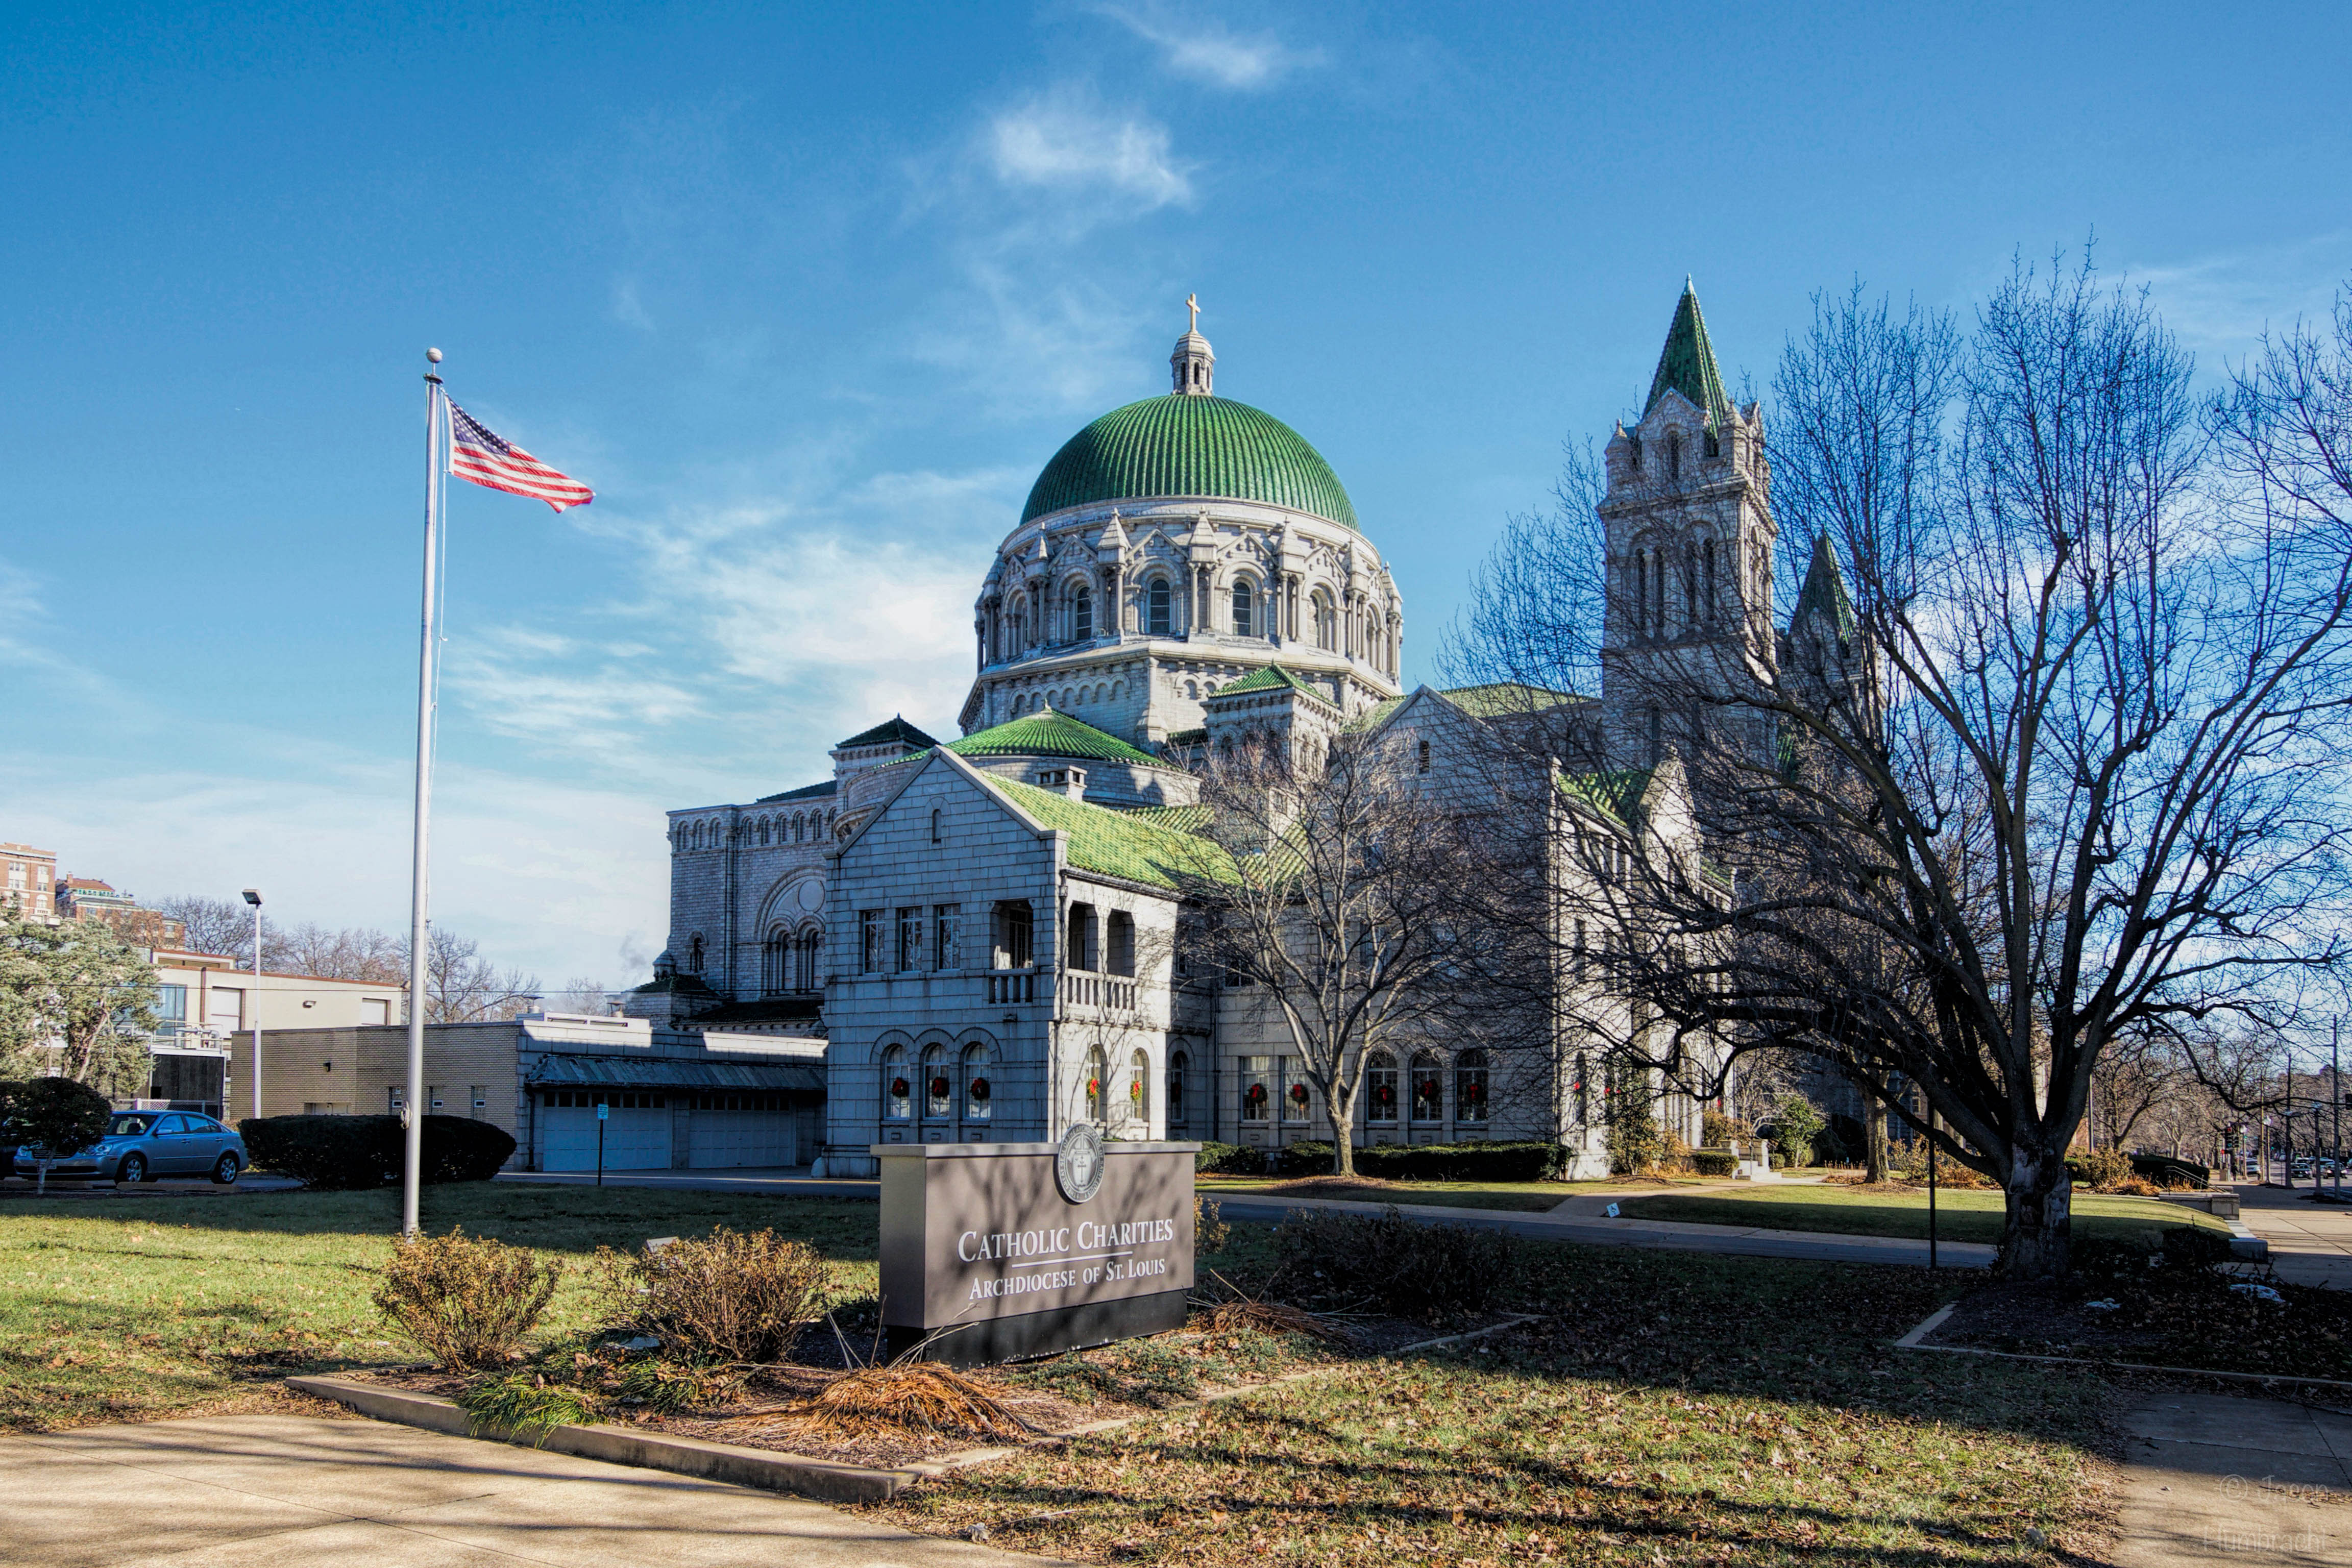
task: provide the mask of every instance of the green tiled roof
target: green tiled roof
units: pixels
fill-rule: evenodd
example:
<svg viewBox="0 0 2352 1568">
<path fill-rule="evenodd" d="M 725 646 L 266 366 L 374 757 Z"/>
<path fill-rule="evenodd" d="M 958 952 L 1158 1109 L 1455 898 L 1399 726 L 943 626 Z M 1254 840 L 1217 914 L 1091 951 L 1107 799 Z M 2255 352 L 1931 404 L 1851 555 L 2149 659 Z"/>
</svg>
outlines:
<svg viewBox="0 0 2352 1568">
<path fill-rule="evenodd" d="M 1855 621 L 1850 598 L 1833 552 L 1824 534 L 1816 534 L 1807 573 L 1789 624 L 1792 630 L 1800 626 L 1810 613 L 1819 613 L 1828 617 L 1838 637 L 1849 643 L 1854 639 Z"/>
<path fill-rule="evenodd" d="M 1213 818 L 1213 807 L 1198 804 L 1190 805 L 1118 807 L 1121 815 L 1181 832 L 1196 835 L 1204 832 Z"/>
<path fill-rule="evenodd" d="M 1313 697 L 1328 705 L 1331 704 L 1330 697 L 1278 666 L 1267 665 L 1218 689 L 1213 695 L 1216 697 L 1265 690 L 1290 689 Z"/>
<path fill-rule="evenodd" d="M 1718 368 L 1693 287 L 1688 281 L 1678 303 L 1643 408 L 1644 417 L 1669 388 L 1679 391 L 1712 421 L 1723 416 L 1728 407 Z"/>
<path fill-rule="evenodd" d="M 1205 878 L 1225 880 L 1233 876 L 1231 859 L 1214 842 L 1146 818 L 1144 813 L 1114 811 L 1038 787 L 983 773 L 982 780 L 1045 827 L 1068 833 L 1067 858 L 1073 867 L 1175 891 L 1189 880 Z"/>
<path fill-rule="evenodd" d="M 1538 712 L 1567 704 L 1590 700 L 1574 693 L 1549 689 L 1524 683 L 1490 683 L 1444 690 L 1440 693 L 1465 711 L 1475 717 L 1486 718 Z"/>
<path fill-rule="evenodd" d="M 937 744 L 935 739 L 903 720 L 901 715 L 837 743 L 836 750 L 895 742 L 917 749 L 928 749 Z"/>
<path fill-rule="evenodd" d="M 1200 497 L 1257 501 L 1300 510 L 1356 529 L 1357 516 L 1341 484 L 1326 460 L 1288 426 L 1259 410 L 1228 399 L 1172 394 L 1128 405 L 1100 416 L 1071 437 L 1041 471 L 1024 509 L 1023 521 L 1071 506 L 1108 500 Z"/>
<path fill-rule="evenodd" d="M 1559 775 L 1557 782 L 1562 792 L 1583 800 L 1622 824 L 1635 826 L 1641 799 L 1654 772 L 1654 767 Z"/>
<path fill-rule="evenodd" d="M 1349 733 L 1368 733 L 1378 729 L 1391 714 L 1408 700 L 1408 695 L 1385 700 L 1351 719 L 1342 728 Z"/>
<path fill-rule="evenodd" d="M 1037 713 L 1024 715 L 946 743 L 950 750 L 965 756 L 1012 754 L 1056 756 L 1160 766 L 1159 760 L 1098 728 L 1048 707 Z"/>
</svg>

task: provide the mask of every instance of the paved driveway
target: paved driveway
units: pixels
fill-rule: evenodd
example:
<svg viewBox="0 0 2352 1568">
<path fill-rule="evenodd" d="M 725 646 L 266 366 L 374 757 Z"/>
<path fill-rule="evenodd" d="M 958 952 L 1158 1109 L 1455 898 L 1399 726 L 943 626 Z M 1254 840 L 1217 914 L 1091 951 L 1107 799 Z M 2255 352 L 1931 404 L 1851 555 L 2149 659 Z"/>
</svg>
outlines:
<svg viewBox="0 0 2352 1568">
<path fill-rule="evenodd" d="M 249 1415 L 89 1428 L 47 1436 L 0 1439 L 0 1561 L 50 1568 L 512 1568 L 519 1563 L 606 1568 L 1033 1568 L 1044 1560 L 902 1531 L 821 1504 L 698 1479 L 373 1422 L 299 1416 Z"/>
</svg>

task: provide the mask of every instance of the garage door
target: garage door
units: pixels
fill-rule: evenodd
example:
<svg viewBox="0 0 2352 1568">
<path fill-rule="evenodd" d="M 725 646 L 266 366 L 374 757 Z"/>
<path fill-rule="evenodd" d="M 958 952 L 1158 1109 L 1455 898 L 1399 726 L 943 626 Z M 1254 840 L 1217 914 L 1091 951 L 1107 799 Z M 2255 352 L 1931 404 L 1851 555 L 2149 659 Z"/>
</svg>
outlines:
<svg viewBox="0 0 2352 1568">
<path fill-rule="evenodd" d="M 542 1095 L 541 1170 L 551 1172 L 577 1172 L 596 1170 L 598 1129 L 594 1101 L 600 1098 L 609 1102 L 609 1119 L 604 1125 L 603 1167 L 608 1171 L 671 1169 L 670 1112 L 667 1096 L 654 1092 L 578 1090 L 548 1092 Z"/>
<path fill-rule="evenodd" d="M 695 1168 L 789 1166 L 797 1163 L 793 1114 L 781 1094 L 696 1094 L 688 1101 L 692 1110 L 688 1164 Z"/>
</svg>

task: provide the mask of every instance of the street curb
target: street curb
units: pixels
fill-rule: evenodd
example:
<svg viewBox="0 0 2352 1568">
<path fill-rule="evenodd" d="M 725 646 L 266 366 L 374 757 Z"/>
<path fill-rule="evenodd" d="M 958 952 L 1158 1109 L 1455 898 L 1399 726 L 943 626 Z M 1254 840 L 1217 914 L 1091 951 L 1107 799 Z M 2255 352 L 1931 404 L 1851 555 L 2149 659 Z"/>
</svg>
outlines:
<svg viewBox="0 0 2352 1568">
<path fill-rule="evenodd" d="M 889 1468 L 861 1467 L 762 1449 L 651 1433 L 611 1424 L 553 1426 L 536 1437 L 478 1425 L 450 1399 L 327 1375 L 287 1378 L 287 1387 L 342 1405 L 373 1418 L 452 1435 L 541 1447 L 609 1463 L 666 1471 L 835 1502 L 879 1501 L 919 1481 L 1009 1451 L 986 1448 Z"/>
</svg>

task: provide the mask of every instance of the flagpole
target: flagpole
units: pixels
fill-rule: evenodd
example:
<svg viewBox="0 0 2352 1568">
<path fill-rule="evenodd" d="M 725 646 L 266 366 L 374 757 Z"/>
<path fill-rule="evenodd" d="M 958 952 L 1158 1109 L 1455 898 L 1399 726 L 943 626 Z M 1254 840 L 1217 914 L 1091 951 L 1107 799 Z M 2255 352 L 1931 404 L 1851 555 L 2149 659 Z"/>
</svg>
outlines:
<svg viewBox="0 0 2352 1568">
<path fill-rule="evenodd" d="M 407 1085 L 403 1109 L 404 1140 L 402 1231 L 409 1238 L 418 1236 L 424 1082 L 425 1008 L 427 968 L 427 885 L 428 837 L 434 737 L 435 666 L 436 652 L 436 574 L 438 562 L 437 438 L 442 379 L 434 369 L 443 357 L 438 348 L 428 348 L 425 531 L 416 757 L 414 804 L 412 903 L 407 1001 Z"/>
</svg>

